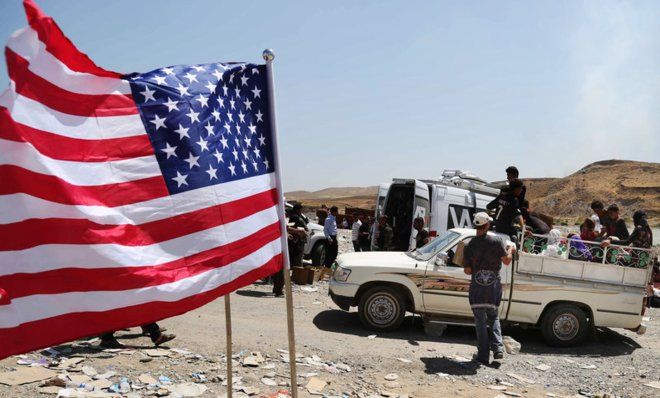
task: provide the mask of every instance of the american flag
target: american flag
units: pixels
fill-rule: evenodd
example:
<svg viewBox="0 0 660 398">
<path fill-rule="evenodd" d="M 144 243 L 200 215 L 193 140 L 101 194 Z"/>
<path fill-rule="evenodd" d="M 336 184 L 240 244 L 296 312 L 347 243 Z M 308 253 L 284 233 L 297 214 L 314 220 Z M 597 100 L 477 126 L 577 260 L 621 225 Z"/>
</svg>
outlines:
<svg viewBox="0 0 660 398">
<path fill-rule="evenodd" d="M 12 35 L 5 49 L 11 85 L 0 98 L 0 358 L 108 331 L 152 322 L 189 311 L 282 268 L 281 238 L 268 97 L 266 66 L 240 63 L 219 63 L 167 67 L 140 74 L 125 75 L 100 68 L 66 38 L 54 21 L 28 0 L 24 2 L 29 24 Z"/>
</svg>

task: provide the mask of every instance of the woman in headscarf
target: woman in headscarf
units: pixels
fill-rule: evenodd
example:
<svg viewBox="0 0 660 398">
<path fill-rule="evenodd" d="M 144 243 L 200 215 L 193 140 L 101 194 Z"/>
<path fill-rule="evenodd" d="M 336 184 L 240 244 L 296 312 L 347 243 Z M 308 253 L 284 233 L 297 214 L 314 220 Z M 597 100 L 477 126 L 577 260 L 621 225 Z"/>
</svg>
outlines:
<svg viewBox="0 0 660 398">
<path fill-rule="evenodd" d="M 568 234 L 569 244 L 569 259 L 585 261 L 592 261 L 593 257 L 587 245 L 583 240 L 580 235 L 574 233 Z"/>
<path fill-rule="evenodd" d="M 557 229 L 552 229 L 547 236 L 547 243 L 544 249 L 541 253 L 541 255 L 546 256 L 566 259 L 568 257 L 566 243 L 566 239 L 561 237 L 561 231 Z"/>
</svg>

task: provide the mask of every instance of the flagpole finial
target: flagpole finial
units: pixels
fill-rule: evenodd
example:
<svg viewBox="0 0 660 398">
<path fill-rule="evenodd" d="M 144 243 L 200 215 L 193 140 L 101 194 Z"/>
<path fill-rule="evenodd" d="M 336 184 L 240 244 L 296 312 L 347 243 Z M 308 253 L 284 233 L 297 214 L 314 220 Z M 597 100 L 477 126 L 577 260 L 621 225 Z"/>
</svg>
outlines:
<svg viewBox="0 0 660 398">
<path fill-rule="evenodd" d="M 271 49 L 265 49 L 262 55 L 265 61 L 270 62 L 271 62 L 274 60 L 275 56 L 275 54 L 273 50 Z"/>
</svg>

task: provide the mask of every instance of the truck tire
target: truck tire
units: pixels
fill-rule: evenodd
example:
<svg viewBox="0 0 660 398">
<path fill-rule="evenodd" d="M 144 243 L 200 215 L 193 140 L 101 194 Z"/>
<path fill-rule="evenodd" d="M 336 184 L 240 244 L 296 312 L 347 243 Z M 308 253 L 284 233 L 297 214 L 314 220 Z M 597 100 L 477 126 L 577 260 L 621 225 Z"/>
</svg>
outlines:
<svg viewBox="0 0 660 398">
<path fill-rule="evenodd" d="M 549 309 L 545 314 L 542 320 L 541 328 L 544 339 L 548 345 L 559 347 L 566 347 L 578 344 L 589 334 L 589 324 L 587 316 L 583 310 L 575 305 L 569 304 L 560 304 Z"/>
<path fill-rule="evenodd" d="M 312 250 L 311 257 L 313 267 L 314 266 L 322 266 L 325 260 L 326 252 L 326 246 L 324 242 L 319 242 L 317 243 L 316 243 Z"/>
<path fill-rule="evenodd" d="M 377 286 L 370 289 L 361 295 L 358 305 L 358 312 L 360 320 L 364 326 L 371 330 L 380 331 L 392 331 L 398 328 L 404 320 L 406 310 L 405 301 L 401 293 L 395 289 L 387 286 Z"/>
</svg>

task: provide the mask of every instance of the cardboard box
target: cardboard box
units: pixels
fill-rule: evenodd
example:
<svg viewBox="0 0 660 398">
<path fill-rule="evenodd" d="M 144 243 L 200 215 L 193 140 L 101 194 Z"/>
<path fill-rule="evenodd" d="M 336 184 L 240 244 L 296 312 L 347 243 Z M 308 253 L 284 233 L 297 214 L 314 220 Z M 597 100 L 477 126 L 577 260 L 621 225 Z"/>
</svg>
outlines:
<svg viewBox="0 0 660 398">
<path fill-rule="evenodd" d="M 457 245 L 456 247 L 456 251 L 452 262 L 457 265 L 463 267 L 464 257 L 465 242 L 464 241 L 460 241 Z"/>
<path fill-rule="evenodd" d="M 318 280 L 318 278 L 320 275 L 320 270 L 316 269 L 317 268 L 308 267 L 307 269 L 306 267 L 307 273 L 307 283 L 310 284 L 314 284 L 314 282 Z"/>
<path fill-rule="evenodd" d="M 308 273 L 307 269 L 300 267 L 293 267 L 292 270 L 292 276 L 291 278 L 292 282 L 298 285 L 304 285 L 308 284 Z"/>
</svg>

